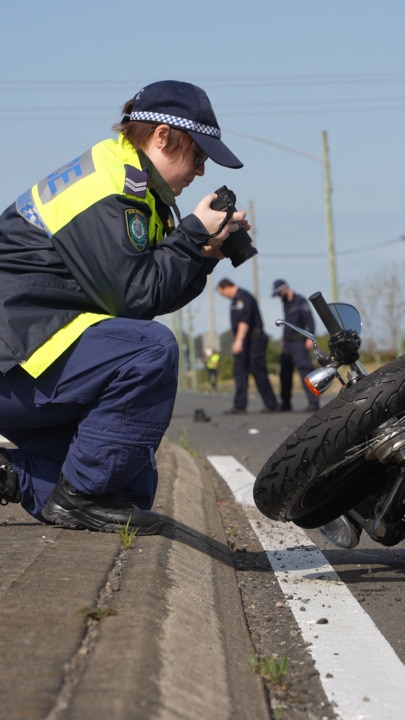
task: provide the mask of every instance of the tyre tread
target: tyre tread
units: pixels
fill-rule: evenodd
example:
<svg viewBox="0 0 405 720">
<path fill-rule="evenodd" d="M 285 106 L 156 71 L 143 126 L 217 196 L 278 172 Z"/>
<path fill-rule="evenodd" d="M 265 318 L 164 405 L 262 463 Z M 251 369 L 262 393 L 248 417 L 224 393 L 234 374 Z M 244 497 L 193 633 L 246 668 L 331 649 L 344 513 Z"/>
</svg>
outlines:
<svg viewBox="0 0 405 720">
<path fill-rule="evenodd" d="M 405 355 L 402 355 L 363 378 L 351 387 L 345 388 L 335 398 L 309 418 L 290 435 L 269 458 L 259 473 L 254 486 L 254 500 L 259 510 L 265 515 L 273 519 L 283 521 L 298 520 L 294 515 L 294 509 L 303 493 L 319 475 L 341 459 L 347 450 L 365 441 L 372 430 L 405 409 Z M 351 498 L 347 497 L 348 509 Z"/>
</svg>

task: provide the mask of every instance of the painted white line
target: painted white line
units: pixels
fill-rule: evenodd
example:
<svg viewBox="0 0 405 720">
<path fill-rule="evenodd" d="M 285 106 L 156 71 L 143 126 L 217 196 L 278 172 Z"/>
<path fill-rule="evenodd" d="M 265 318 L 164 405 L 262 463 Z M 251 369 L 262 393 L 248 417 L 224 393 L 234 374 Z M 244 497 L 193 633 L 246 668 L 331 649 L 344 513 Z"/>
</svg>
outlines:
<svg viewBox="0 0 405 720">
<path fill-rule="evenodd" d="M 15 448 L 18 447 L 2 435 L 0 435 L 0 447 L 7 448 Z"/>
<path fill-rule="evenodd" d="M 208 460 L 227 483 L 237 501 L 244 505 L 246 514 L 267 555 L 281 588 L 299 626 L 304 640 L 308 643 L 326 695 L 333 704 L 337 716 L 345 720 L 396 720 L 404 716 L 405 698 L 405 667 L 379 630 L 336 573 L 325 557 L 310 540 L 305 532 L 292 523 L 278 523 L 263 516 L 255 507 L 252 495 L 254 476 L 231 456 L 208 456 Z"/>
<path fill-rule="evenodd" d="M 254 480 L 253 475 L 249 472 L 232 456 L 208 456 L 208 460 L 225 480 L 232 491 L 236 500 L 241 504 L 247 506 L 254 506 L 252 487 Z"/>
</svg>

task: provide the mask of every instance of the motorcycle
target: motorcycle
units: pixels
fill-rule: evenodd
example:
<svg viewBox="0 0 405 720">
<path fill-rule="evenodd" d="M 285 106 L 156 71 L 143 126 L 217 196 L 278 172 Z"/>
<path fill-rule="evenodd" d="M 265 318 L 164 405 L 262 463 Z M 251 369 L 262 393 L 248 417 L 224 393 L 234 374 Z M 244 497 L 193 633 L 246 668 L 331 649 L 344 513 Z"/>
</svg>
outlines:
<svg viewBox="0 0 405 720">
<path fill-rule="evenodd" d="M 302 528 L 318 530 L 324 538 L 338 547 L 347 548 L 356 547 L 364 530 L 375 543 L 392 547 L 405 539 L 405 355 L 396 358 L 369 374 L 360 361 L 361 332 L 362 326 L 360 315 L 354 306 L 344 303 L 327 303 L 321 293 L 317 292 L 308 298 L 329 333 L 328 352 L 321 350 L 314 335 L 283 320 L 276 320 L 276 326 L 287 325 L 314 342 L 314 357 L 320 366 L 308 375 L 304 382 L 318 398 L 337 379 L 342 386 L 335 398 L 311 416 L 287 438 L 269 458 L 256 478 L 254 486 L 254 502 L 261 513 L 275 520 L 294 523 Z M 345 365 L 347 370 L 344 378 L 341 370 Z"/>
</svg>

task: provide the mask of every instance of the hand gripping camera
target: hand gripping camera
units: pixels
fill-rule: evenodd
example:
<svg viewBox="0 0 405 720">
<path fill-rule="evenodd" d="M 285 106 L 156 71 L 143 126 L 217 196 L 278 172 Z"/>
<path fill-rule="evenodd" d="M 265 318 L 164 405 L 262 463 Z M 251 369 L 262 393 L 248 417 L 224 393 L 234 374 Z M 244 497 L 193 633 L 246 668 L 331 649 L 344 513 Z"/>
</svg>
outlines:
<svg viewBox="0 0 405 720">
<path fill-rule="evenodd" d="M 240 226 L 238 230 L 231 233 L 221 246 L 221 250 L 225 256 L 231 260 L 233 266 L 237 267 L 258 253 L 253 245 L 250 237 L 246 230 Z M 219 196 L 211 203 L 211 208 L 215 210 L 222 210 L 227 212 L 228 220 L 236 210 L 235 206 L 236 198 L 235 194 L 225 186 L 223 186 L 214 192 Z"/>
</svg>

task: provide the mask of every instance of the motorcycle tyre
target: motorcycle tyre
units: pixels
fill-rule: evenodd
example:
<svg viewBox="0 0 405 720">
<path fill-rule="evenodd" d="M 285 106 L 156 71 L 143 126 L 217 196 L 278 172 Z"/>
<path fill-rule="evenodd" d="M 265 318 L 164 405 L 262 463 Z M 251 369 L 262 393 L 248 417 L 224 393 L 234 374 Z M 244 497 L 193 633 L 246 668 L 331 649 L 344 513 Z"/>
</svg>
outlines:
<svg viewBox="0 0 405 720">
<path fill-rule="evenodd" d="M 376 431 L 381 424 L 395 417 L 402 418 L 405 413 L 405 355 L 402 355 L 361 379 L 350 387 L 343 388 L 339 395 L 309 418 L 286 439 L 270 457 L 261 470 L 254 484 L 254 501 L 260 512 L 274 520 L 291 521 L 304 528 L 315 528 L 328 523 L 345 513 L 370 494 L 381 481 L 381 474 L 393 467 L 389 463 L 382 465 L 375 460 L 367 461 L 362 453 L 351 460 L 344 460 L 345 453 L 368 441 L 372 432 Z"/>
</svg>

